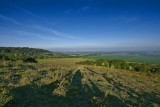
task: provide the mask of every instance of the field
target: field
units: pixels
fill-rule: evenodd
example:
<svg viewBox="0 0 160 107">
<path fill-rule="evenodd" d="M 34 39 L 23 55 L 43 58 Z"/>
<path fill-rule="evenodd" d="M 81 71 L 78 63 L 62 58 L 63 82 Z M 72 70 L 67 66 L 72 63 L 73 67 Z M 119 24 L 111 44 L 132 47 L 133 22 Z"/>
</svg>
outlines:
<svg viewBox="0 0 160 107">
<path fill-rule="evenodd" d="M 10 62 L 1 62 L 0 74 L 0 106 L 7 107 L 9 106 L 14 107 L 21 107 L 26 106 L 33 107 L 37 106 L 42 107 L 46 106 L 49 107 L 92 107 L 97 107 L 101 106 L 104 107 L 108 107 L 108 106 L 112 107 L 141 106 L 152 106 L 156 107 L 160 106 L 160 75 L 158 75 L 147 73 L 142 73 L 138 72 L 121 70 L 95 66 L 77 65 L 75 63 L 76 61 L 80 61 L 85 59 L 77 58 L 63 58 L 58 59 L 54 58 L 50 59 L 39 60 L 39 63 L 34 63 L 36 64 L 31 63 L 15 62 L 16 63 Z"/>
<path fill-rule="evenodd" d="M 107 59 L 111 60 L 114 59 L 118 59 L 127 61 L 132 62 L 146 63 L 155 64 L 160 64 L 160 54 L 152 54 L 154 53 L 150 54 L 146 54 L 148 53 L 142 54 L 138 54 L 124 53 L 113 53 L 109 54 L 103 54 L 96 56 L 90 56 L 85 58 L 94 59 Z"/>
<path fill-rule="evenodd" d="M 48 64 L 59 65 L 57 64 L 62 65 L 75 65 L 75 63 L 80 61 L 84 61 L 86 59 L 80 58 L 52 58 L 48 59 L 40 59 L 39 60 L 38 59 L 39 63 L 44 64 Z"/>
</svg>

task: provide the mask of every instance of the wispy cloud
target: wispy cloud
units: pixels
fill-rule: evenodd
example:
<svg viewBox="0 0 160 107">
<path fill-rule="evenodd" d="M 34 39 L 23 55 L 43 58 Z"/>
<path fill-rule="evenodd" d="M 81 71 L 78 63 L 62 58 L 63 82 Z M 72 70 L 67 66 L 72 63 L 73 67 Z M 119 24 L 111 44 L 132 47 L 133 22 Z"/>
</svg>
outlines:
<svg viewBox="0 0 160 107">
<path fill-rule="evenodd" d="M 44 32 L 48 32 L 56 36 L 70 39 L 74 39 L 75 37 L 71 35 L 57 31 L 57 30 L 45 27 L 37 25 L 34 25 L 35 28 L 41 30 L 46 31 Z"/>
<path fill-rule="evenodd" d="M 24 13 L 30 16 L 33 16 L 31 17 L 42 21 L 45 22 L 50 25 L 54 25 L 53 26 L 57 24 L 57 22 L 55 23 L 54 21 L 54 23 L 50 21 L 49 23 L 48 20 L 42 16 L 40 16 L 38 15 L 33 12 L 21 7 L 22 6 L 14 5 L 16 4 L 11 4 L 11 6 L 18 9 Z"/>
<path fill-rule="evenodd" d="M 58 36 L 71 39 L 76 38 L 74 36 L 70 35 L 60 32 L 57 31 L 53 29 L 48 29 L 49 31 Z"/>
<path fill-rule="evenodd" d="M 93 6 L 95 5 L 93 1 L 94 0 L 87 0 L 86 3 L 87 1 L 87 5 L 85 5 L 80 8 L 79 7 L 79 11 L 85 11 L 83 12 L 88 11 L 95 11 L 96 8 Z"/>
<path fill-rule="evenodd" d="M 133 22 L 138 20 L 138 18 L 136 17 L 127 17 L 121 16 L 119 17 L 122 21 L 123 20 L 127 22 Z"/>
<path fill-rule="evenodd" d="M 20 35 L 30 36 L 33 37 L 37 37 L 41 39 L 53 41 L 54 40 L 58 40 L 59 38 L 51 36 L 48 36 L 37 33 L 30 32 L 24 31 L 14 31 L 16 32 Z"/>
<path fill-rule="evenodd" d="M 3 15 L 0 15 L 0 18 L 6 21 L 17 25 L 21 25 L 19 22 L 13 19 Z"/>
<path fill-rule="evenodd" d="M 12 6 L 26 13 L 27 14 L 37 18 L 39 18 L 39 16 L 30 11 L 27 10 L 17 5 L 13 5 L 12 3 Z"/>
<path fill-rule="evenodd" d="M 129 16 L 119 15 L 121 16 L 117 16 L 111 17 L 112 20 L 117 21 L 130 22 L 134 22 L 140 19 L 136 16 Z"/>
<path fill-rule="evenodd" d="M 19 31 L 20 33 L 24 33 L 28 35 L 31 35 L 36 36 L 42 39 L 49 40 L 64 39 L 74 39 L 75 37 L 69 34 L 68 34 L 61 32 L 58 31 L 52 28 L 45 27 L 40 25 L 37 25 L 33 26 L 29 24 L 27 25 L 25 25 L 12 18 L 5 16 L 0 14 L 0 18 L 4 20 L 13 24 L 19 25 L 20 26 L 24 28 L 26 28 L 26 30 L 22 32 L 23 31 Z M 38 20 L 42 20 L 47 21 L 45 20 L 32 12 L 25 9 L 19 6 L 14 4 L 10 4 L 11 6 L 20 10 L 21 11 L 22 11 L 27 14 L 38 19 Z M 28 30 L 32 30 L 35 29 L 40 32 L 43 31 L 43 34 L 46 34 L 44 35 L 38 33 L 28 32 Z M 48 35 L 50 36 L 47 36 Z"/>
<path fill-rule="evenodd" d="M 32 25 L 34 26 L 30 25 L 24 25 L 20 23 L 16 20 L 13 19 L 9 17 L 3 16 L 5 15 L 0 15 L 0 18 L 4 20 L 13 24 L 15 24 L 25 28 L 33 30 L 33 29 L 37 29 L 37 30 L 45 32 L 43 33 L 47 35 L 43 35 L 36 33 L 29 32 L 27 31 L 22 31 L 24 32 L 20 31 L 18 31 L 22 33 L 22 34 L 24 33 L 28 35 L 36 36 L 42 39 L 49 40 L 55 40 L 60 39 L 61 36 L 61 39 L 67 39 L 65 38 L 70 39 L 74 39 L 75 37 L 71 35 L 64 33 L 58 31 L 54 29 L 45 27 L 38 25 Z M 49 35 L 50 35 L 50 37 L 46 36 Z"/>
<path fill-rule="evenodd" d="M 85 11 L 89 10 L 90 7 L 89 6 L 86 6 L 81 8 L 84 12 Z"/>
<path fill-rule="evenodd" d="M 65 9 L 64 13 L 67 14 L 72 12 L 74 10 L 71 8 L 66 10 Z"/>
<path fill-rule="evenodd" d="M 85 12 L 91 10 L 92 5 L 90 4 L 91 5 L 87 5 L 82 7 L 77 10 L 79 12 Z"/>
<path fill-rule="evenodd" d="M 17 36 L 17 34 L 13 34 L 13 32 L 10 34 L 2 34 L 4 33 L 0 34 L 1 39 L 0 40 L 0 46 L 8 46 L 10 47 L 17 46 L 15 47 L 19 46 L 17 47 L 22 46 L 28 46 L 26 45 L 31 44 L 31 42 L 24 39 L 24 37 L 22 37 L 22 38 Z"/>
<path fill-rule="evenodd" d="M 70 8 L 64 11 L 65 14 L 76 12 L 82 12 L 91 11 L 95 11 L 96 9 L 94 6 L 93 0 L 86 0 L 87 4 L 82 6 L 78 8 Z M 77 2 L 77 4 L 78 4 L 78 3 Z"/>
</svg>

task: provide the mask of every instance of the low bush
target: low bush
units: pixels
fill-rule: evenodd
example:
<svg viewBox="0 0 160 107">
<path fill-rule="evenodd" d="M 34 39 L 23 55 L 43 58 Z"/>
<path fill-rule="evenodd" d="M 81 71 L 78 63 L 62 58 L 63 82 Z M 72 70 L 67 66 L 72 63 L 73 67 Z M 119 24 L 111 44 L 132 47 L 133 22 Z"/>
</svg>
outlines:
<svg viewBox="0 0 160 107">
<path fill-rule="evenodd" d="M 33 58 L 28 58 L 23 61 L 24 62 L 28 62 L 33 63 L 37 63 L 39 61 L 37 61 Z"/>
</svg>

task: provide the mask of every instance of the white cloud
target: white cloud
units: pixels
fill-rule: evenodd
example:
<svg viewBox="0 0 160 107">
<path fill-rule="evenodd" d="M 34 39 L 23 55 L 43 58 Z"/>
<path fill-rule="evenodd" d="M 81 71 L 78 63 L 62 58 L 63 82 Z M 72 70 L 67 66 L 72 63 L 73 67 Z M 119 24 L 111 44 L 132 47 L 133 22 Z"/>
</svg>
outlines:
<svg viewBox="0 0 160 107">
<path fill-rule="evenodd" d="M 38 29 L 43 31 L 48 32 L 59 37 L 67 38 L 70 39 L 74 39 L 75 37 L 71 35 L 60 32 L 54 29 L 49 28 L 37 25 L 34 25 L 34 27 Z"/>
<path fill-rule="evenodd" d="M 39 18 L 39 16 L 38 16 L 32 12 L 29 11 L 25 9 L 20 7 L 21 6 L 13 5 L 12 6 L 28 14 L 28 15 L 32 15 L 31 16 Z"/>
<path fill-rule="evenodd" d="M 140 17 L 134 16 L 127 16 L 121 15 L 119 16 L 115 16 L 111 17 L 112 20 L 117 21 L 130 22 L 134 22 L 140 19 L 138 18 Z"/>
<path fill-rule="evenodd" d="M 0 15 L 0 18 L 6 21 L 17 25 L 22 25 L 20 23 L 13 19 L 2 15 Z"/>
<path fill-rule="evenodd" d="M 51 36 L 48 36 L 36 33 L 24 31 L 16 31 L 18 34 L 27 36 L 31 36 L 35 37 L 35 36 L 41 39 L 48 40 L 55 40 L 59 39 L 59 38 Z"/>
<path fill-rule="evenodd" d="M 57 31 L 54 29 L 49 28 L 37 25 L 33 26 L 34 28 L 31 27 L 31 25 L 24 25 L 13 19 L 2 15 L 0 15 L 0 18 L 11 23 L 18 25 L 22 27 L 28 28 L 25 30 L 29 29 L 33 29 L 32 30 L 35 28 L 39 30 L 39 31 L 43 31 L 45 35 L 44 35 L 37 33 L 30 32 L 26 31 L 18 31 L 20 30 L 16 31 L 16 32 L 22 35 L 24 34 L 26 35 L 35 36 L 41 39 L 48 40 L 52 40 L 63 39 L 67 39 L 65 38 L 69 39 L 73 39 L 74 37 L 71 35 L 67 34 Z M 49 33 L 51 34 L 48 34 Z"/>
</svg>

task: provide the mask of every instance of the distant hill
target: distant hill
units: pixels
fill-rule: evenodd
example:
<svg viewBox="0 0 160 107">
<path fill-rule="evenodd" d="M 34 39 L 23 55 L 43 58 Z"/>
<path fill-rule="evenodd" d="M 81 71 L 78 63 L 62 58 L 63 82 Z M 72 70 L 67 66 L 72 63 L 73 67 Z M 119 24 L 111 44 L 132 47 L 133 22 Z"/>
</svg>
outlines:
<svg viewBox="0 0 160 107">
<path fill-rule="evenodd" d="M 72 54 L 58 53 L 54 53 L 50 51 L 42 49 L 35 48 L 21 47 L 0 47 L 0 60 L 10 60 L 12 61 L 23 60 L 27 58 L 43 59 L 50 58 L 72 58 L 83 57 L 83 55 L 79 54 Z"/>
<path fill-rule="evenodd" d="M 20 60 L 30 57 L 41 59 L 42 59 L 49 56 L 49 55 L 53 55 L 53 53 L 47 50 L 34 48 L 22 47 L 0 47 L 0 59 L 3 60 L 1 59 L 7 60 L 11 60 L 15 61 L 16 60 Z"/>
</svg>

